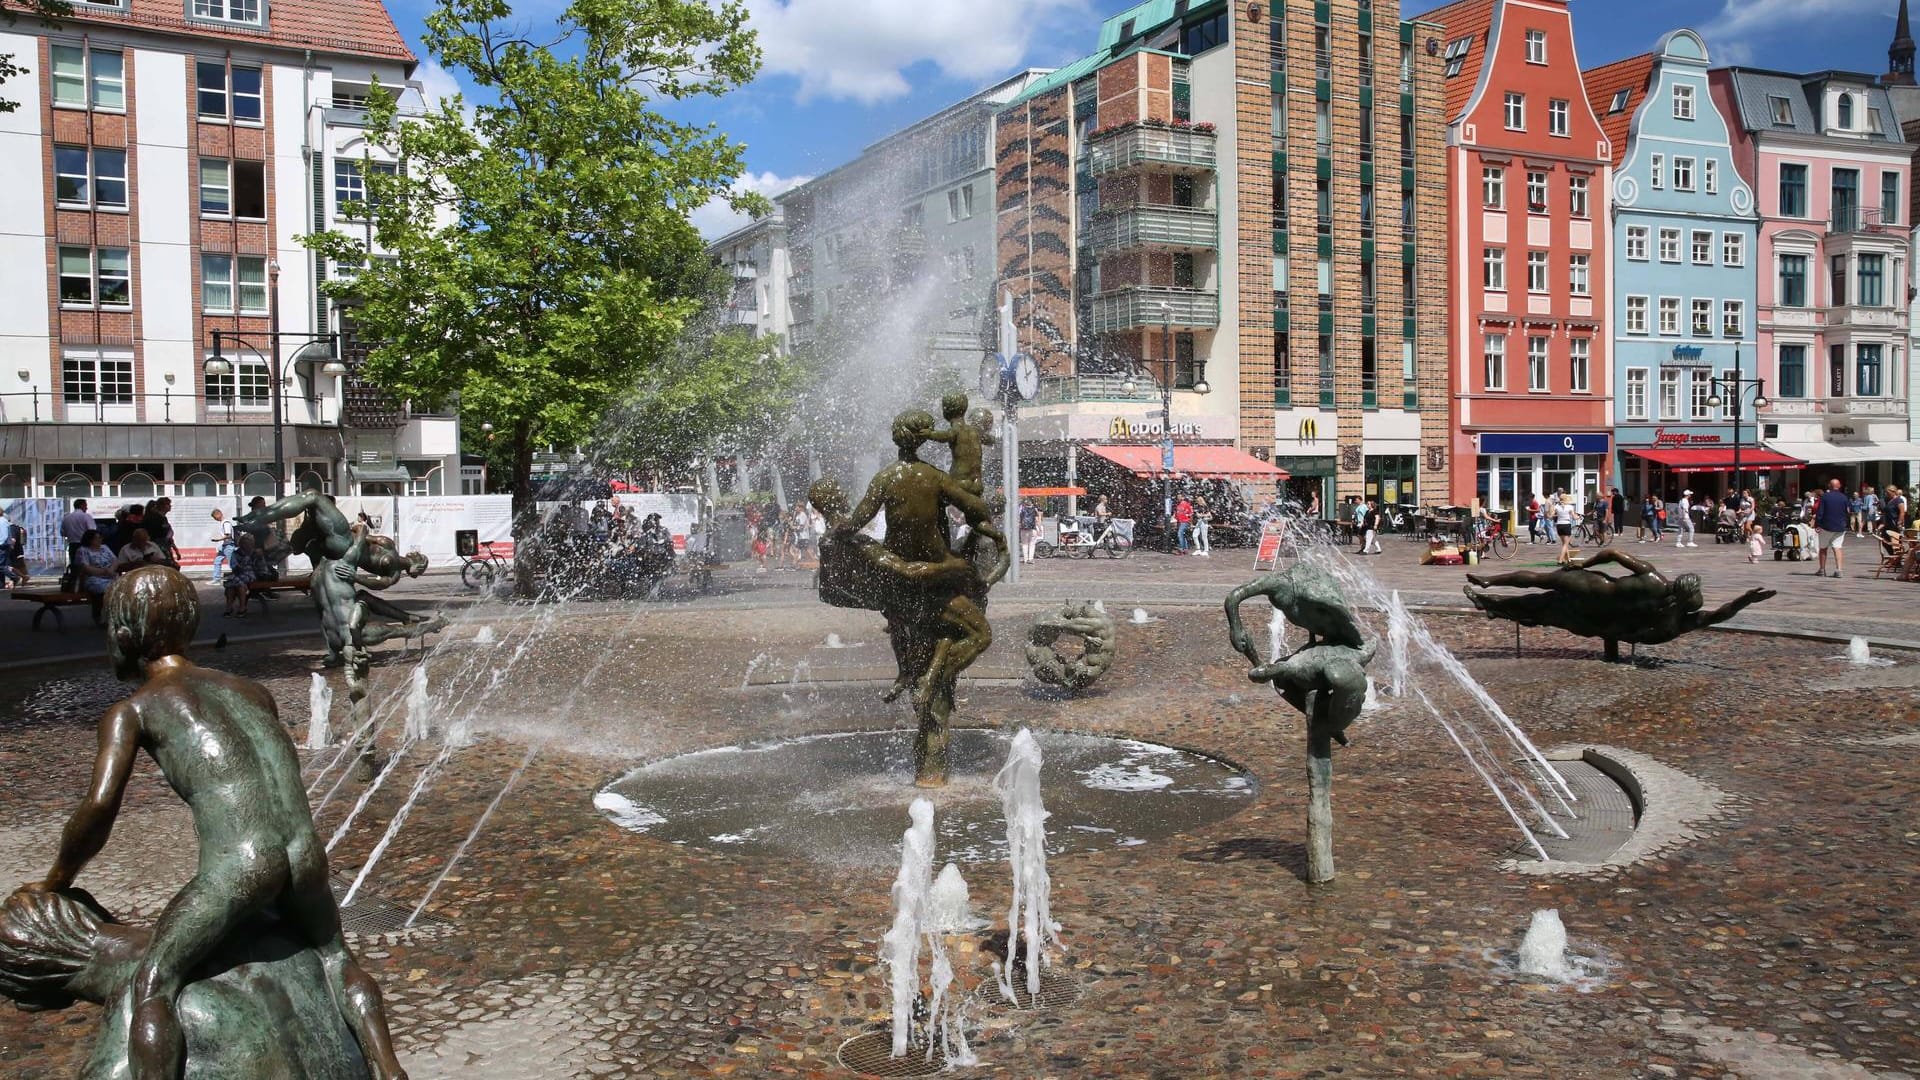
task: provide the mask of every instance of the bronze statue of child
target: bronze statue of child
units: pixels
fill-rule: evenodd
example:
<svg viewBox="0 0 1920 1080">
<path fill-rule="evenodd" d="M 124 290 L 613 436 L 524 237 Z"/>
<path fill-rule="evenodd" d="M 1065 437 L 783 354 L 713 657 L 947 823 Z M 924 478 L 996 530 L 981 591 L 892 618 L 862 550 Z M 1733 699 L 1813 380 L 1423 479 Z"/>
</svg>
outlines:
<svg viewBox="0 0 1920 1080">
<path fill-rule="evenodd" d="M 344 945 L 338 908 L 330 890 L 326 852 L 314 829 L 298 758 L 269 691 L 257 682 L 194 665 L 184 655 L 199 623 L 194 584 L 172 568 L 145 567 L 119 578 L 105 598 L 110 657 L 120 679 L 140 678 L 140 688 L 104 713 L 99 726 L 99 750 L 88 794 L 64 829 L 57 857 L 45 880 L 29 889 L 64 891 L 107 842 L 139 750 L 144 748 L 191 809 L 200 852 L 197 873 L 164 910 L 132 982 L 128 1064 L 133 1080 L 172 1080 L 181 1074 L 186 1046 L 177 1012 L 178 997 L 197 968 L 253 918 L 270 912 L 319 957 L 334 1004 L 354 1034 L 377 1080 L 404 1080 L 386 1023 L 380 992 Z"/>
<path fill-rule="evenodd" d="M 963 393 L 953 392 L 942 398 L 942 413 L 949 426 L 943 430 L 927 429 L 927 440 L 950 444 L 952 460 L 947 472 L 960 486 L 976 496 L 984 495 L 983 470 L 983 447 L 998 444 L 992 432 L 992 413 L 985 408 L 977 409 L 968 417 L 968 397 Z"/>
</svg>

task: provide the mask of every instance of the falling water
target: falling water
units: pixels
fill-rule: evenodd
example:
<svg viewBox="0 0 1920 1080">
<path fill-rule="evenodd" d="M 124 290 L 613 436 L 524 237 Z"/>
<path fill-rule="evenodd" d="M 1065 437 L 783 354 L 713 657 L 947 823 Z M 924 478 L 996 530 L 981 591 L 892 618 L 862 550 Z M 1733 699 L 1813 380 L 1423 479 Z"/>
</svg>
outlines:
<svg viewBox="0 0 1920 1080">
<path fill-rule="evenodd" d="M 1131 618 L 1131 622 L 1136 625 L 1142 625 L 1157 621 L 1146 609 L 1139 607 L 1135 607 L 1132 612 Z"/>
<path fill-rule="evenodd" d="M 431 732 L 430 700 L 426 664 L 422 662 L 413 668 L 406 703 L 404 738 L 411 740 L 422 740 L 428 738 Z"/>
<path fill-rule="evenodd" d="M 924 797 L 915 799 L 909 808 L 910 826 L 903 835 L 901 864 L 891 891 L 895 914 L 893 924 L 884 936 L 882 950 L 888 967 L 891 996 L 891 1017 L 892 1057 L 905 1057 L 911 1040 L 914 1012 L 920 994 L 919 959 L 931 881 L 934 840 L 932 802 Z"/>
<path fill-rule="evenodd" d="M 1279 662 L 1286 654 L 1286 634 L 1287 622 L 1281 610 L 1276 606 L 1272 612 L 1268 625 L 1270 662 Z"/>
<path fill-rule="evenodd" d="M 768 652 L 761 652 L 749 660 L 740 688 L 742 691 L 747 690 L 756 671 L 769 662 L 772 658 Z"/>
<path fill-rule="evenodd" d="M 497 643 L 493 627 L 489 624 L 480 627 L 472 639 L 474 644 L 481 645 L 492 645 Z"/>
<path fill-rule="evenodd" d="M 1847 650 L 1846 657 L 1849 662 L 1858 665 L 1867 665 L 1872 663 L 1872 659 L 1869 642 L 1864 637 L 1856 636 L 1850 639 Z"/>
<path fill-rule="evenodd" d="M 1397 590 L 1390 595 L 1388 607 L 1388 652 L 1390 685 L 1393 696 L 1400 698 L 1406 696 L 1406 686 L 1409 667 L 1408 645 L 1410 636 L 1409 613 Z"/>
<path fill-rule="evenodd" d="M 1420 688 L 1416 687 L 1414 692 L 1460 751 L 1471 767 L 1484 782 L 1513 821 L 1541 861 L 1549 861 L 1549 857 L 1533 832 L 1519 814 L 1493 777 L 1488 772 L 1479 759 L 1460 738 L 1454 727 Z M 1544 817 L 1544 810 L 1539 811 Z M 1537 801 L 1534 806 L 1539 809 Z"/>
<path fill-rule="evenodd" d="M 326 749 L 330 741 L 330 711 L 334 692 L 320 672 L 314 672 L 311 677 L 310 696 L 310 717 L 306 748 L 312 750 Z"/>
<path fill-rule="evenodd" d="M 1378 695 L 1376 685 L 1372 677 L 1368 676 L 1366 680 L 1366 691 L 1362 708 L 1364 712 L 1375 712 L 1384 706 Z"/>
<path fill-rule="evenodd" d="M 456 749 L 450 739 L 429 765 L 421 771 L 412 789 L 362 866 L 341 902 L 342 907 L 350 904 L 401 828 L 421 796 Z"/>
<path fill-rule="evenodd" d="M 1576 977 L 1576 973 L 1569 963 L 1567 954 L 1568 940 L 1563 922 L 1556 909 L 1542 909 L 1534 912 L 1520 947 L 1517 965 L 1519 970 L 1525 973 L 1543 976 L 1559 981 L 1569 981 Z"/>
<path fill-rule="evenodd" d="M 491 817 L 540 751 L 542 744 L 537 744 L 530 748 L 520 764 L 508 777 L 449 861 L 416 906 L 404 926 L 411 927 L 424 911 L 442 884 L 448 877 L 486 826 Z"/>
<path fill-rule="evenodd" d="M 957 865 L 950 862 L 945 866 L 932 885 L 929 897 L 928 925 L 930 931 L 946 933 L 961 932 L 971 928 L 975 924 L 970 909 L 970 896 L 968 886 Z"/>
<path fill-rule="evenodd" d="M 996 776 L 991 787 L 1001 799 L 1006 822 L 1009 861 L 1012 874 L 1012 895 L 1009 908 L 1007 952 L 1004 966 L 996 965 L 1000 991 L 1008 1001 L 1018 1005 L 1012 977 L 1023 933 L 1026 941 L 1025 978 L 1030 1002 L 1039 995 L 1041 966 L 1051 964 L 1050 946 L 1058 946 L 1059 925 L 1050 918 L 1050 877 L 1047 869 L 1045 823 L 1048 816 L 1042 801 L 1040 782 L 1042 753 L 1030 731 L 1024 728 L 1013 738 L 1006 765 Z"/>
<path fill-rule="evenodd" d="M 327 853 L 331 853 L 378 790 L 392 774 L 414 744 L 414 740 L 405 740 L 393 754 L 387 764 L 367 787 L 348 814 L 340 824 L 327 844 Z"/>
</svg>

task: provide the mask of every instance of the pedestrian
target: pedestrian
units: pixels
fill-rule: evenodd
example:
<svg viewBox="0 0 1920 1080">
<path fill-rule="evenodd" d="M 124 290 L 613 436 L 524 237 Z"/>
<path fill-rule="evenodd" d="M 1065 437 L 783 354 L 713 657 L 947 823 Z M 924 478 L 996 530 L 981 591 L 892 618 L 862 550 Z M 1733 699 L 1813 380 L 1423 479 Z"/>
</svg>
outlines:
<svg viewBox="0 0 1920 1080">
<path fill-rule="evenodd" d="M 790 525 L 790 530 L 793 541 L 793 560 L 796 568 L 813 565 L 812 551 L 817 539 L 813 532 L 811 516 L 804 505 L 796 503 L 792 510 Z"/>
<path fill-rule="evenodd" d="M 1902 488 L 1889 485 L 1887 498 L 1884 504 L 1883 517 L 1887 528 L 1902 534 L 1906 529 L 1909 516 L 1909 502 Z"/>
<path fill-rule="evenodd" d="M 1018 523 L 1020 550 L 1020 557 L 1023 562 L 1029 564 L 1034 562 L 1038 539 L 1039 515 L 1036 507 L 1031 499 L 1022 500 L 1019 510 Z"/>
<path fill-rule="evenodd" d="M 1819 552 L 1816 576 L 1838 578 L 1842 577 L 1843 561 L 1843 547 L 1847 531 L 1850 499 L 1843 489 L 1842 481 L 1837 477 L 1831 479 L 1827 490 L 1819 496 L 1814 516 L 1814 525 L 1819 533 Z M 1833 555 L 1834 569 L 1829 576 L 1826 568 L 1829 550 Z"/>
<path fill-rule="evenodd" d="M 1649 493 L 1642 498 L 1640 506 L 1640 517 L 1637 526 L 1636 543 L 1649 543 L 1649 533 L 1653 533 L 1653 539 L 1657 541 L 1657 531 L 1656 506 L 1653 495 Z"/>
<path fill-rule="evenodd" d="M 171 499 L 164 496 L 147 504 L 144 524 L 152 543 L 156 545 L 177 569 L 179 561 L 179 556 L 169 516 L 173 505 Z"/>
<path fill-rule="evenodd" d="M 751 551 L 757 563 L 756 574 L 764 574 L 768 572 L 767 558 L 769 547 L 767 535 L 768 528 L 760 523 L 758 512 L 753 512 L 748 526 L 751 539 Z"/>
<path fill-rule="evenodd" d="M 1210 557 L 1210 531 L 1209 522 L 1212 510 L 1204 497 L 1200 497 L 1195 502 L 1193 508 L 1193 524 L 1194 552 L 1197 556 Z"/>
<path fill-rule="evenodd" d="M 1751 521 L 1745 526 L 1747 547 L 1748 551 L 1747 560 L 1748 564 L 1757 564 L 1762 560 L 1767 548 L 1765 533 L 1758 521 Z"/>
<path fill-rule="evenodd" d="M 1363 542 L 1359 553 L 1363 555 L 1373 555 L 1382 553 L 1379 543 L 1378 536 L 1381 524 L 1381 512 L 1374 500 L 1370 499 L 1365 501 L 1362 519 Z"/>
<path fill-rule="evenodd" d="M 1547 527 L 1547 518 L 1542 500 L 1535 494 L 1529 492 L 1528 514 L 1529 544 L 1539 543 L 1544 538 L 1550 538 Z"/>
<path fill-rule="evenodd" d="M 1306 509 L 1306 515 L 1309 520 L 1318 520 L 1321 515 L 1321 500 L 1318 490 L 1311 492 Z"/>
<path fill-rule="evenodd" d="M 25 571 L 25 530 L 11 522 L 4 510 L 0 507 L 0 581 L 7 588 L 30 583 L 30 577 Z"/>
<path fill-rule="evenodd" d="M 1883 517 L 1886 504 L 1873 484 L 1866 484 L 1863 489 L 1862 498 L 1862 519 L 1861 530 L 1863 534 L 1872 535 L 1877 532 L 1876 526 Z M 1893 489 L 1889 488 L 1889 497 Z"/>
<path fill-rule="evenodd" d="M 209 539 L 214 545 L 216 553 L 213 562 L 210 580 L 216 584 L 222 583 L 223 577 L 223 566 L 229 565 L 236 548 L 232 525 L 226 520 L 222 510 L 215 508 L 210 512 L 214 527 Z"/>
<path fill-rule="evenodd" d="M 229 562 L 229 569 L 223 581 L 226 617 L 244 617 L 248 614 L 249 596 L 248 585 L 260 578 L 265 569 L 265 561 L 252 535 L 243 533 L 239 538 Z"/>
<path fill-rule="evenodd" d="M 1182 494 L 1174 507 L 1174 519 L 1177 535 L 1177 554 L 1187 555 L 1189 551 L 1190 532 L 1192 525 L 1194 513 L 1193 505 L 1186 496 Z"/>
<path fill-rule="evenodd" d="M 1104 531 L 1105 524 L 1112 517 L 1107 498 L 1104 494 L 1097 498 L 1093 511 L 1093 516 L 1098 526 L 1095 531 L 1096 535 Z"/>
<path fill-rule="evenodd" d="M 95 520 L 88 511 L 88 502 L 84 498 L 75 500 L 70 511 L 61 518 L 61 533 L 68 546 L 69 566 L 75 565 L 82 539 L 87 532 L 96 529 Z"/>
<path fill-rule="evenodd" d="M 1611 494 L 1606 500 L 1608 515 L 1608 527 L 1609 539 L 1617 538 L 1623 530 L 1628 502 L 1618 486 L 1611 489 Z"/>
<path fill-rule="evenodd" d="M 1560 545 L 1557 561 L 1563 565 L 1572 561 L 1572 540 L 1575 528 L 1575 506 L 1571 496 L 1562 491 L 1557 491 L 1549 504 L 1552 526 Z"/>
<path fill-rule="evenodd" d="M 1685 547 L 1696 547 L 1692 497 L 1693 493 L 1689 488 L 1682 491 L 1677 507 L 1676 538 L 1676 548 Z"/>
</svg>

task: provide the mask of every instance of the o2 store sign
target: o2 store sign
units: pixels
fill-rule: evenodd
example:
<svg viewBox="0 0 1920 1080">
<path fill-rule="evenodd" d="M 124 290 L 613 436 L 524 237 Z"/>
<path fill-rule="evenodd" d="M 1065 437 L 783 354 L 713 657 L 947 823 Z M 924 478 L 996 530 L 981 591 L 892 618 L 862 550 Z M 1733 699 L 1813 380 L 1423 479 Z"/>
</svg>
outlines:
<svg viewBox="0 0 1920 1080">
<path fill-rule="evenodd" d="M 1610 453 L 1610 436 L 1604 433 L 1568 434 L 1503 434 L 1485 433 L 1478 436 L 1479 454 L 1492 455 L 1580 454 L 1587 455 Z"/>
</svg>

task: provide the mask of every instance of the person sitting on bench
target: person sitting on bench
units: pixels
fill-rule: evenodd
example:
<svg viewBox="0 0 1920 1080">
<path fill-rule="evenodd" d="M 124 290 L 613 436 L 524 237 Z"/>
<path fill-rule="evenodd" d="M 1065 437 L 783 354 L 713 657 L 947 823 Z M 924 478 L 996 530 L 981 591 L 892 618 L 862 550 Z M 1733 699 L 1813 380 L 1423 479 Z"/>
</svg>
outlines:
<svg viewBox="0 0 1920 1080">
<path fill-rule="evenodd" d="M 132 530 L 129 541 L 120 548 L 116 564 L 117 571 L 122 573 L 147 565 L 156 565 L 178 570 L 177 565 L 158 544 L 152 541 L 147 530 L 142 527 Z"/>
<path fill-rule="evenodd" d="M 87 594 L 91 598 L 94 623 L 101 625 L 101 600 L 120 572 L 115 553 L 104 544 L 101 532 L 96 529 L 87 529 L 75 551 L 74 567 L 77 587 L 75 591 Z"/>
<path fill-rule="evenodd" d="M 226 603 L 225 617 L 245 617 L 248 612 L 250 583 L 262 579 L 266 566 L 266 561 L 251 533 L 241 533 L 223 583 Z"/>
</svg>

